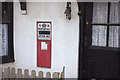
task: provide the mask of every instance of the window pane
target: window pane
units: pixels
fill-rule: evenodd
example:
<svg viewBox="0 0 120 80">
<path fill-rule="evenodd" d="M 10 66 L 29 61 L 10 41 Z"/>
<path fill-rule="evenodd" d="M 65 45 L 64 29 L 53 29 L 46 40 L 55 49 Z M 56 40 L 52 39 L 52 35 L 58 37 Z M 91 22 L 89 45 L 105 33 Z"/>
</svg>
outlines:
<svg viewBox="0 0 120 80">
<path fill-rule="evenodd" d="M 0 56 L 3 56 L 8 55 L 8 25 L 6 24 L 0 24 Z"/>
<path fill-rule="evenodd" d="M 1 55 L 2 57 L 2 28 L 0 23 L 0 57 Z M 0 58 L 0 64 L 2 62 L 2 58 Z M 0 17 L 0 22 L 1 22 L 2 19 Z M 0 16 L 1 16 L 1 15 L 0 14 Z"/>
<path fill-rule="evenodd" d="M 109 47 L 120 47 L 120 26 L 109 26 Z M 120 23 L 120 2 L 112 2 L 110 8 L 110 23 Z"/>
<path fill-rule="evenodd" d="M 93 23 L 107 23 L 108 9 L 108 3 L 106 2 L 96 2 L 94 3 L 93 4 Z M 107 26 L 93 25 L 92 28 L 92 45 L 95 46 L 102 46 L 106 47 L 106 42 L 107 30 Z"/>
<path fill-rule="evenodd" d="M 112 2 L 110 5 L 110 23 L 120 23 L 120 2 Z"/>
<path fill-rule="evenodd" d="M 92 26 L 92 45 L 95 46 L 106 46 L 106 37 L 107 33 L 106 35 L 107 31 L 107 26 Z"/>
<path fill-rule="evenodd" d="M 120 47 L 120 26 L 110 26 L 109 29 L 109 47 Z"/>
<path fill-rule="evenodd" d="M 2 23 L 2 3 L 0 1 L 0 23 Z"/>
<path fill-rule="evenodd" d="M 107 23 L 107 19 L 108 11 L 108 3 L 106 2 L 102 3 L 104 2 L 97 2 L 93 3 L 93 23 Z"/>
</svg>

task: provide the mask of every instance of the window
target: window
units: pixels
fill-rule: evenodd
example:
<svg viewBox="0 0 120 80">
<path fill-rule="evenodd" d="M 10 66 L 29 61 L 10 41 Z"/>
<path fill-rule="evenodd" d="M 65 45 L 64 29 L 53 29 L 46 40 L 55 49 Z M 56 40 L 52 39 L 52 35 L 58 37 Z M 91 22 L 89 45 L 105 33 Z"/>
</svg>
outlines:
<svg viewBox="0 0 120 80">
<path fill-rule="evenodd" d="M 0 24 L 0 56 L 4 56 L 8 55 L 8 25 L 6 24 Z"/>
<path fill-rule="evenodd" d="M 119 48 L 120 46 L 120 2 L 102 2 L 104 3 L 100 2 L 94 2 L 93 5 L 93 12 L 92 27 L 92 46 L 96 46 L 109 47 Z"/>
<path fill-rule="evenodd" d="M 0 60 L 1 58 L 0 63 L 3 63 L 14 62 L 14 58 L 13 43 L 13 3 L 11 2 L 0 2 L 0 13 L 1 11 L 0 16 Z"/>
</svg>

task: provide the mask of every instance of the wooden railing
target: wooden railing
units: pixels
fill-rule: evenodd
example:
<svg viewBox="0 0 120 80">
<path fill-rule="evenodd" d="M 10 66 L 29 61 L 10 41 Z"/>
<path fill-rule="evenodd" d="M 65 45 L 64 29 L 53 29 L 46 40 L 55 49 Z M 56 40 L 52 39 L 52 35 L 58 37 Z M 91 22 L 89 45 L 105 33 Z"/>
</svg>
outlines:
<svg viewBox="0 0 120 80">
<path fill-rule="evenodd" d="M 52 79 L 63 80 L 64 79 L 65 73 L 65 67 L 63 67 L 63 71 L 61 72 L 54 72 L 52 77 L 50 72 L 46 72 L 45 78 L 44 75 L 43 71 L 39 71 L 38 73 L 38 77 L 36 74 L 36 71 L 34 70 L 31 71 L 31 76 L 29 73 L 30 71 L 27 69 L 24 70 L 24 73 L 22 73 L 22 69 L 21 68 L 17 69 L 13 68 L 9 68 L 1 69 L 0 71 L 0 75 L 1 79 L 0 80 L 2 79 L 3 80 L 7 80 L 5 79 L 9 80 L 13 79 L 16 80 L 21 78 L 22 79 L 28 79 L 29 80 L 30 78 L 33 79 L 40 79 L 38 78 L 42 79 L 46 79 L 46 78 L 50 79 L 54 78 Z"/>
</svg>

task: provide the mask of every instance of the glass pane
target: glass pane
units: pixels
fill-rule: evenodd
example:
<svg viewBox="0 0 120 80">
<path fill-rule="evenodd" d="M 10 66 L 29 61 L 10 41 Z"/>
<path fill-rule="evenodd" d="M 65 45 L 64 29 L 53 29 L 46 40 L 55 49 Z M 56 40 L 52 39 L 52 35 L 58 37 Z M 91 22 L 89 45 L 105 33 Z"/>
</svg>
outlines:
<svg viewBox="0 0 120 80">
<path fill-rule="evenodd" d="M 2 25 L 0 23 L 0 56 L 2 56 Z"/>
<path fill-rule="evenodd" d="M 106 2 L 95 2 L 93 5 L 93 23 L 107 23 L 108 8 L 108 3 Z M 92 28 L 92 45 L 95 46 L 102 46 L 106 47 L 106 42 L 107 30 L 107 26 L 93 25 Z"/>
<path fill-rule="evenodd" d="M 107 23 L 107 19 L 108 11 L 108 3 L 106 2 L 94 2 L 93 5 L 93 23 Z"/>
<path fill-rule="evenodd" d="M 2 23 L 2 3 L 0 1 L 0 23 Z"/>
<path fill-rule="evenodd" d="M 8 25 L 6 24 L 0 24 L 0 56 L 3 56 L 8 55 Z"/>
<path fill-rule="evenodd" d="M 109 26 L 109 47 L 120 47 L 120 26 Z"/>
<path fill-rule="evenodd" d="M 107 26 L 92 26 L 92 45 L 95 46 L 106 46 L 106 40 L 107 30 Z"/>
<path fill-rule="evenodd" d="M 109 26 L 109 47 L 120 47 L 120 26 Z M 120 23 L 120 2 L 112 2 L 110 8 L 110 23 Z"/>
<path fill-rule="evenodd" d="M 120 2 L 111 2 L 110 7 L 110 23 L 120 23 Z"/>
</svg>

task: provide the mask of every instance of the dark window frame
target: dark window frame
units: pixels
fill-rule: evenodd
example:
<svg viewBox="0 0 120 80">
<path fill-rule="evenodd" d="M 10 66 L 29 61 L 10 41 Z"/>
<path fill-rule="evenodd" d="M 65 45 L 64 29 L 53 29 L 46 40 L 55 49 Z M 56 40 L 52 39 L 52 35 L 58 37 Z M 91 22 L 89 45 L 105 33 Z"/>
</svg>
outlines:
<svg viewBox="0 0 120 80">
<path fill-rule="evenodd" d="M 107 34 L 106 47 L 109 47 L 109 27 L 112 26 L 120 26 L 120 23 L 110 23 L 110 8 L 111 4 L 112 3 L 108 2 L 108 10 L 107 23 L 91 23 L 91 25 L 103 25 L 107 27 Z M 115 48 L 120 48 L 118 47 L 112 47 Z"/>
<path fill-rule="evenodd" d="M 8 19 L 4 19 L 3 17 L 3 13 L 2 16 L 2 23 L 0 24 L 8 24 L 8 55 L 4 56 L 0 56 L 0 59 L 3 61 L 0 61 L 0 64 L 12 62 L 16 61 L 14 59 L 14 53 L 13 40 L 13 2 L 2 2 L 2 4 L 6 4 L 7 6 L 7 13 L 8 11 L 7 16 L 9 17 L 5 17 Z M 2 8 L 3 10 L 3 5 Z"/>
<path fill-rule="evenodd" d="M 91 27 L 89 28 L 84 32 L 85 35 L 87 35 L 87 36 L 89 39 L 87 39 L 87 43 L 84 43 L 84 44 L 87 44 L 87 46 L 92 48 L 93 47 L 94 49 L 96 47 L 101 49 L 106 48 L 106 49 L 113 49 L 114 50 L 115 49 L 116 50 L 116 49 L 120 49 L 120 47 L 108 47 L 108 43 L 109 43 L 109 26 L 120 26 L 120 23 L 110 23 L 109 18 L 111 18 L 109 17 L 110 16 L 110 2 L 108 2 L 108 18 L 107 18 L 107 23 L 94 23 L 92 22 L 92 18 L 93 18 L 93 2 L 85 2 L 85 5 L 87 5 L 87 7 L 86 6 L 84 6 L 84 9 L 86 9 L 87 11 L 84 12 L 89 12 L 89 13 L 85 13 L 86 14 L 86 16 L 84 16 L 84 19 L 86 22 L 84 22 L 84 24 L 86 27 Z M 92 45 L 92 27 L 93 25 L 103 25 L 107 27 L 107 36 L 106 36 L 107 37 L 107 40 L 106 40 L 106 46 L 94 46 L 94 45 Z M 85 33 L 87 32 L 88 34 Z M 87 10 L 86 8 L 88 8 Z M 88 22 L 88 23 L 87 22 Z M 89 36 L 89 37 L 88 36 Z M 85 40 L 85 39 L 84 39 Z"/>
</svg>

